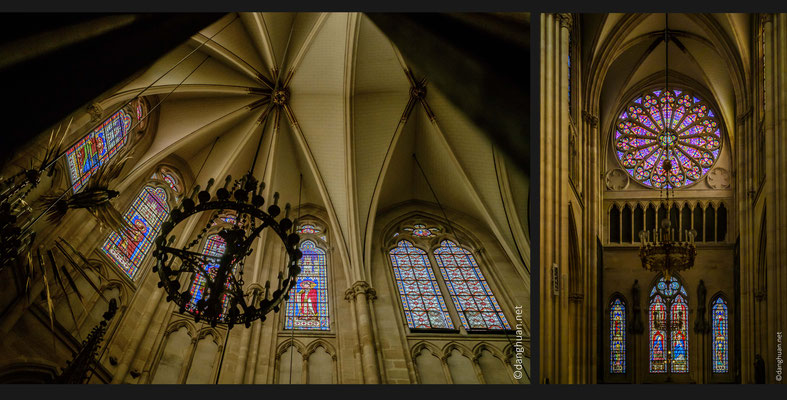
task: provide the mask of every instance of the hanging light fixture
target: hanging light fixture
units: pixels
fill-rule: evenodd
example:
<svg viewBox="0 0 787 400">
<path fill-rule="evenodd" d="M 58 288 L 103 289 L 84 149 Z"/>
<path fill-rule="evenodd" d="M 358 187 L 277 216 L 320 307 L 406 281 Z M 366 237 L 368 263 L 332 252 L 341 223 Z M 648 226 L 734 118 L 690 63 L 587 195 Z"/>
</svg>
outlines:
<svg viewBox="0 0 787 400">
<path fill-rule="evenodd" d="M 673 165 L 669 157 L 662 162 L 662 167 L 666 174 L 666 181 L 663 187 L 666 194 L 666 201 L 661 201 L 666 210 L 665 217 L 652 231 L 639 231 L 640 244 L 640 256 L 643 268 L 649 271 L 661 272 L 667 280 L 676 272 L 686 270 L 693 267 L 696 255 L 696 248 L 694 244 L 694 239 L 697 233 L 694 229 L 681 231 L 678 227 L 673 227 L 669 218 L 674 197 L 673 188 L 670 178 Z M 664 33 L 665 49 L 665 89 L 666 95 L 660 99 L 664 102 L 675 98 L 669 92 L 668 53 L 668 14 L 665 14 L 665 29 Z M 668 127 L 672 124 L 664 123 L 660 137 L 663 144 L 668 150 L 677 143 L 668 139 L 677 135 Z"/>
<path fill-rule="evenodd" d="M 300 270 L 297 262 L 303 255 L 298 248 L 299 234 L 290 231 L 294 224 L 289 218 L 290 205 L 285 206 L 285 217 L 277 222 L 275 218 L 282 212 L 278 204 L 279 194 L 274 193 L 274 203 L 268 207 L 267 212 L 261 209 L 265 201 L 261 193 L 265 183 L 259 185 L 250 171 L 230 187 L 231 176 L 227 176 L 223 185 L 213 196 L 209 191 L 215 180 L 210 179 L 205 191 L 196 186 L 191 196 L 183 199 L 180 205 L 172 211 L 168 220 L 162 224 L 161 234 L 156 239 L 157 248 L 154 255 L 158 261 L 152 270 L 159 274 L 160 281 L 157 285 L 167 292 L 166 300 L 176 302 L 181 312 L 191 314 L 197 322 L 204 321 L 211 325 L 226 324 L 230 329 L 236 324 L 243 323 L 247 328 L 256 319 L 265 320 L 265 315 L 272 310 L 278 313 L 280 303 L 286 300 Z M 264 294 L 245 287 L 243 277 L 245 258 L 251 254 L 253 242 L 265 228 L 271 229 L 274 236 L 281 240 L 288 255 L 288 261 L 278 273 L 278 285 L 272 290 L 270 281 L 266 282 Z M 196 239 L 181 249 L 170 247 L 176 238 L 168 234 L 181 222 L 203 212 L 213 213 L 212 218 Z M 199 253 L 188 250 L 200 241 L 221 214 L 232 210 L 236 215 L 229 228 L 223 228 L 217 233 L 223 241 L 224 253 L 207 251 Z"/>
</svg>

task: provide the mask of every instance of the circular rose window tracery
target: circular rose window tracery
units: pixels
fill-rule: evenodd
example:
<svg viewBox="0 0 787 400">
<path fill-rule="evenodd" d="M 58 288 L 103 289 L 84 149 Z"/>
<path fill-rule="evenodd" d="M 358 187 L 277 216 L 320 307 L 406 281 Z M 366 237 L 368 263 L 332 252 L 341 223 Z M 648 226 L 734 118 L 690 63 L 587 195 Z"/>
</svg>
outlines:
<svg viewBox="0 0 787 400">
<path fill-rule="evenodd" d="M 669 91 L 659 90 L 650 91 L 633 99 L 627 105 L 617 120 L 613 137 L 613 145 L 620 163 L 630 176 L 644 185 L 655 188 L 675 188 L 690 185 L 703 178 L 720 156 L 722 138 L 717 113 L 711 108 L 710 104 L 689 91 L 674 89 Z M 663 165 L 668 158 L 673 166 L 668 177 Z"/>
</svg>

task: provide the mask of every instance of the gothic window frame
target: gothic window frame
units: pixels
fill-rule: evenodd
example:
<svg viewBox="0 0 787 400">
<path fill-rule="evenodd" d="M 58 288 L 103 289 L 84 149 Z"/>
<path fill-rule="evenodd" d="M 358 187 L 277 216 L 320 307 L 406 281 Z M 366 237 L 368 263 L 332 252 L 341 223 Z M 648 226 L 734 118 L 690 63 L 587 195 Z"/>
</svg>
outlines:
<svg viewBox="0 0 787 400">
<path fill-rule="evenodd" d="M 166 203 L 168 209 L 167 214 L 162 221 L 162 223 L 167 220 L 168 216 L 177 205 L 177 198 L 183 194 L 184 186 L 183 175 L 176 169 L 165 164 L 159 164 L 154 169 L 149 178 L 139 184 L 134 196 L 128 197 L 124 206 L 122 214 L 124 216 L 130 212 L 134 204 L 148 187 L 155 189 L 162 188 L 167 196 Z M 104 248 L 107 246 L 111 237 L 114 232 L 110 232 L 102 236 L 96 251 L 102 255 L 102 261 L 107 264 L 113 266 L 112 270 L 132 285 L 132 287 L 136 287 L 137 283 L 143 281 L 148 272 L 149 268 L 144 268 L 151 258 L 149 257 L 153 250 L 154 243 L 140 259 L 135 272 L 133 276 L 129 276 L 117 262 L 107 252 Z M 169 185 L 157 176 L 159 171 L 166 167 L 175 174 L 181 183 L 181 192 L 175 192 Z M 158 234 L 157 232 L 154 236 L 151 232 L 150 237 L 151 244 Z"/>
<path fill-rule="evenodd" d="M 224 228 L 233 225 L 223 221 L 214 224 L 207 230 L 206 230 L 204 235 L 200 240 L 197 247 L 191 250 L 207 256 L 212 256 L 206 254 L 208 243 L 214 237 L 219 237 L 224 243 L 225 248 L 221 254 L 213 256 L 220 259 L 226 251 L 226 243 L 224 239 L 219 236 L 219 232 Z M 191 293 L 193 287 L 198 281 L 201 276 L 203 276 L 196 272 L 191 274 L 186 279 L 184 288 L 185 287 L 187 292 Z M 190 309 L 193 307 L 196 309 L 196 298 L 192 292 L 192 297 L 186 307 Z M 224 306 L 229 309 L 229 302 Z M 220 315 L 224 317 L 225 310 Z M 207 282 L 203 282 L 203 292 L 204 290 L 204 284 Z M 218 264 L 216 266 L 212 268 L 218 268 Z M 184 285 L 183 281 L 180 285 Z M 202 298 L 202 293 L 199 297 Z"/>
<path fill-rule="evenodd" d="M 623 123 L 621 117 L 629 114 L 628 108 L 638 99 L 644 99 L 646 95 L 650 95 L 657 91 L 664 92 L 663 84 L 653 84 L 651 85 L 637 87 L 636 90 L 631 90 L 619 98 L 615 112 L 611 114 L 608 150 L 614 160 L 614 168 L 619 168 L 625 171 L 629 179 L 635 183 L 637 188 L 647 190 L 663 190 L 664 186 L 659 187 L 650 183 L 646 184 L 645 181 L 650 181 L 650 177 L 642 180 L 635 177 L 631 167 L 626 167 L 623 160 L 624 156 L 616 145 L 617 137 L 623 137 L 623 135 L 616 135 L 619 125 Z M 694 97 L 699 98 L 701 105 L 706 105 L 708 110 L 714 112 L 713 116 L 707 115 L 701 118 L 714 118 L 716 123 L 715 128 L 719 131 L 718 148 L 710 152 L 717 151 L 709 167 L 703 173 L 701 166 L 699 177 L 690 183 L 683 183 L 673 188 L 678 190 L 695 187 L 698 183 L 705 180 L 707 176 L 718 164 L 719 159 L 723 158 L 724 153 L 728 152 L 726 143 L 728 139 L 729 131 L 722 117 L 721 110 L 712 92 L 691 83 L 678 83 L 670 86 L 670 91 L 681 90 L 679 97 L 689 93 L 692 97 L 692 106 L 699 103 L 693 101 Z M 652 167 L 648 167 L 648 174 L 660 167 L 657 158 Z M 645 149 L 650 148 L 659 141 L 655 141 Z M 679 164 L 676 168 L 682 168 Z"/>
<path fill-rule="evenodd" d="M 727 383 L 735 381 L 734 344 L 734 314 L 733 305 L 729 298 L 722 290 L 712 296 L 708 302 L 709 322 L 709 337 L 708 344 L 709 350 L 708 363 L 711 382 Z M 713 348 L 715 339 L 714 328 L 714 316 L 713 311 L 715 304 L 718 300 L 722 301 L 726 308 L 726 340 L 727 344 L 726 353 L 727 372 L 714 372 L 714 358 Z"/>
<path fill-rule="evenodd" d="M 660 381 L 669 376 L 673 381 L 682 382 L 687 382 L 691 380 L 695 372 L 692 368 L 696 360 L 692 362 L 692 350 L 697 346 L 696 339 L 692 334 L 690 314 L 691 314 L 690 301 L 690 297 L 686 288 L 685 279 L 675 273 L 670 279 L 674 279 L 678 282 L 679 286 L 674 295 L 668 296 L 673 298 L 682 297 L 686 309 L 685 324 L 686 342 L 688 348 L 686 352 L 687 362 L 687 371 L 683 372 L 676 372 L 672 371 L 671 362 L 668 361 L 665 372 L 653 372 L 651 369 L 651 348 L 652 324 L 651 307 L 655 297 L 664 296 L 657 288 L 658 283 L 664 278 L 662 274 L 658 274 L 652 281 L 647 299 L 647 319 L 648 323 L 645 332 L 648 334 L 644 336 L 645 346 L 645 373 L 649 381 Z M 669 316 L 669 320 L 672 321 L 671 308 L 675 303 L 670 302 L 669 306 L 666 301 L 663 301 L 666 307 L 666 315 Z M 665 347 L 665 351 L 671 351 L 672 347 L 671 343 L 669 346 Z M 665 337 L 665 342 L 671 342 L 671 337 Z"/>
<path fill-rule="evenodd" d="M 395 299 L 403 327 L 408 335 L 431 335 L 448 334 L 469 337 L 473 335 L 510 335 L 514 333 L 509 316 L 515 314 L 509 310 L 508 303 L 501 294 L 506 292 L 500 287 L 498 280 L 488 269 L 489 260 L 483 257 L 483 247 L 478 245 L 478 241 L 468 237 L 464 228 L 453 225 L 451 234 L 445 226 L 434 218 L 420 215 L 411 216 L 400 219 L 393 229 L 387 229 L 382 248 L 383 256 L 390 280 L 391 293 Z M 510 328 L 477 330 L 465 328 L 460 317 L 461 310 L 456 304 L 449 291 L 447 282 L 441 271 L 434 252 L 441 247 L 441 242 L 449 240 L 459 247 L 469 252 L 472 256 L 486 283 Z M 397 283 L 393 264 L 390 258 L 391 252 L 398 247 L 398 243 L 403 240 L 407 240 L 416 248 L 425 252 L 432 272 L 437 284 L 453 328 L 411 328 L 408 323 L 406 314 Z M 413 235 L 415 224 L 423 224 L 432 233 L 428 236 Z"/>
<path fill-rule="evenodd" d="M 306 241 L 310 241 L 314 243 L 316 247 L 324 252 L 325 262 L 325 277 L 327 286 L 326 291 L 328 329 L 294 329 L 286 328 L 287 322 L 287 315 L 289 304 L 289 300 L 285 301 L 282 307 L 283 311 L 277 325 L 279 334 L 284 336 L 304 334 L 313 335 L 326 335 L 333 336 L 336 332 L 336 307 L 333 299 L 336 292 L 334 286 L 332 262 L 331 252 L 332 248 L 329 242 L 329 230 L 324 222 L 313 216 L 307 215 L 300 217 L 294 229 L 298 230 L 307 225 L 316 228 L 320 232 L 312 233 L 299 233 L 300 239 L 298 245 L 299 249 Z"/>
<path fill-rule="evenodd" d="M 93 119 L 88 124 L 100 122 L 96 127 L 74 139 L 65 147 L 66 154 L 58 169 L 62 168 L 63 183 L 71 193 L 79 192 L 90 180 L 100 165 L 112 159 L 119 153 L 135 145 L 140 137 L 147 131 L 149 107 L 145 98 L 138 98 L 129 103 L 116 109 L 110 113 L 104 113 L 99 104 L 94 104 L 89 110 Z M 103 130 L 105 125 L 121 112 L 125 114 L 130 120 L 128 127 L 122 138 L 122 144 L 113 149 L 109 149 L 112 153 L 102 160 L 98 166 L 92 168 L 86 173 L 80 173 L 76 182 L 72 173 L 72 168 L 76 168 L 69 154 L 73 152 L 77 146 L 99 130 Z M 143 116 L 140 121 L 140 112 Z"/>
<path fill-rule="evenodd" d="M 607 336 L 605 335 L 606 350 L 605 365 L 605 375 L 612 381 L 620 380 L 627 381 L 631 374 L 633 365 L 631 364 L 630 349 L 631 333 L 629 328 L 631 325 L 631 305 L 624 295 L 619 292 L 614 292 L 609 298 L 606 304 L 605 311 L 605 323 Z M 623 316 L 624 342 L 623 346 L 624 372 L 612 372 L 611 368 L 612 364 L 612 306 L 615 301 L 620 301 L 623 307 Z"/>
</svg>

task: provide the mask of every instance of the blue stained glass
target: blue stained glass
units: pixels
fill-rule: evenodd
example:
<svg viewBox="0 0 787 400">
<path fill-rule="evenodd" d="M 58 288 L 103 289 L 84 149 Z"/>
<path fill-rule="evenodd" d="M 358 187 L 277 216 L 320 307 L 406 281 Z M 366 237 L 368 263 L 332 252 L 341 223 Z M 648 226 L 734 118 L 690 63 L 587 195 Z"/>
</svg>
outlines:
<svg viewBox="0 0 787 400">
<path fill-rule="evenodd" d="M 721 297 L 717 297 L 713 303 L 711 312 L 712 316 L 712 365 L 714 373 L 725 373 L 729 372 L 728 357 L 728 308 L 726 303 Z"/>
<path fill-rule="evenodd" d="M 452 291 L 451 296 L 458 310 L 465 329 L 472 330 L 494 330 L 511 329 L 503 313 L 498 307 L 490 308 L 488 304 L 497 302 L 475 260 L 472 254 L 468 251 L 459 247 L 451 241 L 445 239 L 434 252 L 435 258 L 448 288 Z M 462 278 L 457 278 L 456 271 L 461 271 Z"/>
<path fill-rule="evenodd" d="M 709 169 L 719 157 L 720 140 L 698 142 L 693 136 L 700 134 L 705 135 L 717 132 L 719 140 L 722 135 L 717 128 L 719 124 L 716 115 L 707 102 L 677 90 L 673 92 L 657 90 L 645 94 L 632 101 L 618 119 L 614 145 L 620 163 L 635 180 L 654 188 L 677 187 L 685 186 L 700 179 L 699 167 L 690 174 L 684 170 L 692 169 L 695 164 Z M 661 163 L 668 158 L 673 160 L 673 168 L 668 179 Z M 651 146 L 657 146 L 661 151 L 652 153 Z M 692 146 L 700 147 L 699 151 Z"/>
<path fill-rule="evenodd" d="M 208 236 L 201 253 L 206 256 L 204 268 L 211 278 L 215 278 L 220 264 L 220 260 L 226 249 L 226 243 L 224 239 L 217 234 Z M 207 278 L 198 272 L 194 277 L 190 290 L 191 296 L 191 301 L 186 307 L 193 312 L 196 310 L 196 303 L 203 297 L 207 282 Z M 228 309 L 228 297 L 226 294 L 222 296 L 222 304 L 223 312 L 219 315 L 222 320 Z M 229 279 L 226 286 L 229 287 Z"/>
<path fill-rule="evenodd" d="M 316 243 L 310 240 L 306 240 L 300 246 L 303 256 L 299 262 L 302 272 L 297 276 L 295 285 L 290 291 L 286 306 L 285 329 L 322 330 L 330 330 L 330 324 L 328 306 L 328 283 L 326 254 L 324 250 L 316 246 Z"/>
<path fill-rule="evenodd" d="M 418 248 L 414 247 L 412 243 L 406 240 L 397 242 L 397 247 L 390 250 L 389 254 L 396 279 L 396 283 L 403 306 L 408 326 L 413 329 L 455 329 L 447 309 L 440 289 L 437 283 L 426 252 Z"/>
<path fill-rule="evenodd" d="M 626 309 L 621 299 L 616 298 L 612 303 L 610 307 L 610 373 L 626 373 Z"/>
<path fill-rule="evenodd" d="M 665 373 L 669 371 L 673 373 L 689 373 L 689 357 L 688 306 L 685 298 L 686 292 L 684 288 L 676 278 L 672 277 L 667 281 L 662 276 L 652 289 L 649 312 L 650 316 L 649 330 L 650 342 L 649 348 L 650 356 L 650 373 Z"/>
<path fill-rule="evenodd" d="M 155 238 L 159 235 L 162 222 L 169 217 L 169 207 L 167 203 L 167 196 L 164 189 L 145 186 L 124 215 L 124 219 L 134 228 L 119 234 L 115 232 L 110 233 L 102 248 L 103 252 L 113 260 L 117 266 L 123 270 L 130 279 L 134 278 L 145 256 L 152 246 Z"/>
<path fill-rule="evenodd" d="M 66 157 L 68 169 L 74 193 L 78 192 L 101 165 L 110 159 L 125 145 L 132 119 L 125 111 L 121 110 L 114 114 L 66 151 Z"/>
<path fill-rule="evenodd" d="M 665 341 L 666 332 L 661 328 L 666 322 L 666 307 L 661 297 L 657 295 L 651 300 L 649 311 L 650 357 L 650 373 L 667 373 L 667 355 Z"/>
</svg>

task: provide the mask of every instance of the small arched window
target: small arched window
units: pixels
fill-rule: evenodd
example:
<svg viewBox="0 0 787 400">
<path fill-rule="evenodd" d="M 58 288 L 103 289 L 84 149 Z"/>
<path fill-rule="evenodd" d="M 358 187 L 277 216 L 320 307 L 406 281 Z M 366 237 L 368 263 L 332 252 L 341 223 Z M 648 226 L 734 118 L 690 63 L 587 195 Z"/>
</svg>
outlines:
<svg viewBox="0 0 787 400">
<path fill-rule="evenodd" d="M 622 374 L 626 373 L 626 309 L 625 304 L 620 297 L 615 297 L 610 304 L 610 373 L 617 374 Z"/>
<path fill-rule="evenodd" d="M 295 285 L 290 291 L 286 307 L 285 329 L 326 330 L 330 330 L 330 324 L 328 308 L 328 283 L 326 253 L 312 240 L 306 240 L 301 243 L 300 247 L 303 257 L 298 261 L 302 272 L 297 276 Z M 320 233 L 312 225 L 304 225 L 302 229 L 311 230 L 315 234 Z"/>
<path fill-rule="evenodd" d="M 167 193 L 162 187 L 145 186 L 125 214 L 124 218 L 133 228 L 121 234 L 113 231 L 106 240 L 102 249 L 129 278 L 134 279 L 144 258 L 152 246 L 154 240 L 159 234 L 162 222 L 168 218 L 170 210 L 167 201 Z"/>
<path fill-rule="evenodd" d="M 121 109 L 84 137 L 66 151 L 66 160 L 74 194 L 83 187 L 100 166 L 112 158 L 126 143 L 133 118 Z"/>
<path fill-rule="evenodd" d="M 728 358 L 729 360 L 728 343 L 729 338 L 728 329 L 728 305 L 720 295 L 711 303 L 712 325 L 712 363 L 713 373 L 725 373 L 729 372 Z"/>
<path fill-rule="evenodd" d="M 452 299 L 457 308 L 461 322 L 466 330 L 507 330 L 511 329 L 498 303 L 477 263 L 472 253 L 458 246 L 450 240 L 443 240 L 439 248 L 434 251 L 435 258 L 440 269 L 441 274 L 447 286 Z"/>
</svg>

